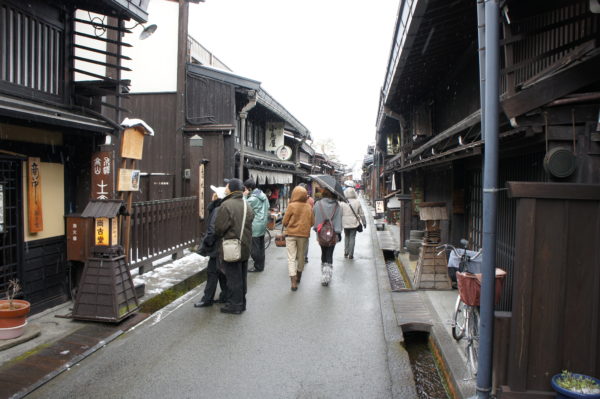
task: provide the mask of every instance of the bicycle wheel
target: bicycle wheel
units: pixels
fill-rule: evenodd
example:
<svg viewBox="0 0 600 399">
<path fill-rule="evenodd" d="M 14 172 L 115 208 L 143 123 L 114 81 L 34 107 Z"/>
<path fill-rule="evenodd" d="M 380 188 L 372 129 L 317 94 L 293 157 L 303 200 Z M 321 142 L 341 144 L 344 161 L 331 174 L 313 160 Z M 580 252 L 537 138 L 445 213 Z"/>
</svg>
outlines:
<svg viewBox="0 0 600 399">
<path fill-rule="evenodd" d="M 453 318 L 452 333 L 453 338 L 457 341 L 463 338 L 465 334 L 466 320 L 466 313 L 467 309 L 465 304 L 464 304 L 461 299 L 458 295 L 457 299 Z"/>
<path fill-rule="evenodd" d="M 266 249 L 270 246 L 271 242 L 271 234 L 269 230 L 267 229 L 264 236 L 264 248 Z"/>
<path fill-rule="evenodd" d="M 473 375 L 477 375 L 478 365 L 479 334 L 479 309 L 476 307 L 471 307 L 470 314 L 468 318 L 467 325 L 468 331 L 467 356 L 467 363 L 469 364 L 470 370 Z"/>
</svg>

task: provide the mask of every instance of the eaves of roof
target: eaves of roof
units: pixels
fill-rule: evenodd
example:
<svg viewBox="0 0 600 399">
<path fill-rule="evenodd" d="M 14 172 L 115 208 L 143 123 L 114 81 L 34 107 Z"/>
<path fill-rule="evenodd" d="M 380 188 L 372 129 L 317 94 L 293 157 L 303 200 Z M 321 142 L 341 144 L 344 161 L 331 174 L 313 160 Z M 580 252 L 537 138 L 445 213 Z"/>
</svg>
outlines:
<svg viewBox="0 0 600 399">
<path fill-rule="evenodd" d="M 113 126 L 106 120 L 100 119 L 84 115 L 73 110 L 66 109 L 55 106 L 33 102 L 23 99 L 18 99 L 0 95 L 0 116 L 3 116 L 18 119 L 23 119 L 44 124 L 100 133 L 113 133 L 119 130 L 118 126 L 112 122 Z"/>
<path fill-rule="evenodd" d="M 258 103 L 264 106 L 272 112 L 276 114 L 297 131 L 301 136 L 311 139 L 310 132 L 305 126 L 301 123 L 287 110 L 278 102 L 267 92 L 261 88 L 258 92 Z"/>
<path fill-rule="evenodd" d="M 239 75 L 226 71 L 202 65 L 187 63 L 187 69 L 189 73 L 197 75 L 230 84 L 234 86 L 240 87 L 252 90 L 260 90 L 260 82 L 255 80 L 249 79 Z"/>
</svg>

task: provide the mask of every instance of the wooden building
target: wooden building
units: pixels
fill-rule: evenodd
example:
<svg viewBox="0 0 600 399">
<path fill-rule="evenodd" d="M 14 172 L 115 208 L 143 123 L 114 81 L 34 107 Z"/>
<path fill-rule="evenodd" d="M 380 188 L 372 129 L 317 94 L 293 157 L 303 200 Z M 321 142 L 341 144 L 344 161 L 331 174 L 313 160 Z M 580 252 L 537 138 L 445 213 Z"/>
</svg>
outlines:
<svg viewBox="0 0 600 399">
<path fill-rule="evenodd" d="M 72 234 L 71 226 L 65 226 L 65 215 L 81 212 L 92 195 L 91 178 L 92 155 L 106 142 L 106 137 L 119 134 L 118 117 L 101 114 L 104 105 L 117 110 L 120 97 L 125 95 L 129 83 L 121 78 L 120 71 L 126 68 L 120 51 L 126 44 L 130 31 L 127 27 L 147 20 L 147 1 L 99 0 L 28 1 L 0 0 L 0 293 L 4 294 L 9 279 L 20 279 L 24 298 L 32 303 L 32 311 L 36 312 L 65 301 L 69 297 L 70 279 L 66 250 L 67 236 Z M 107 188 L 106 195 L 112 195 L 114 191 Z M 108 163 L 101 166 L 111 169 L 112 165 Z"/>
<path fill-rule="evenodd" d="M 600 179 L 600 76 L 599 15 L 589 0 L 523 1 L 510 0 L 503 2 L 501 23 L 501 93 L 499 186 L 504 187 L 508 181 L 533 182 L 530 189 L 524 182 L 511 195 L 504 190 L 498 199 L 497 266 L 509 272 L 497 318 L 495 362 L 496 387 L 502 397 L 551 397 L 550 378 L 561 370 L 568 369 L 596 376 L 600 375 L 600 268 L 600 257 L 593 249 L 599 237 L 597 204 Z M 478 28 L 477 1 L 403 0 L 400 6 L 377 119 L 376 147 L 370 174 L 372 195 L 380 199 L 396 190 L 402 204 L 400 243 L 405 241 L 410 230 L 424 227 L 417 217 L 419 202 L 446 202 L 449 220 L 442 222 L 442 242 L 458 243 L 461 237 L 467 237 L 474 249 L 482 246 L 482 151 Z M 585 218 L 572 205 L 584 206 L 593 231 L 582 235 L 565 226 Z M 545 209 L 532 227 L 529 212 L 534 200 Z M 556 252 L 547 234 L 557 229 L 561 232 L 555 238 L 565 253 Z M 587 253 L 587 258 L 572 262 L 576 253 Z M 534 246 L 528 249 L 522 240 L 527 240 Z M 533 236 L 522 236 L 526 230 Z"/>
<path fill-rule="evenodd" d="M 194 220 L 199 232 L 203 231 L 202 222 L 206 214 L 206 208 L 212 196 L 210 185 L 222 186 L 225 178 L 239 177 L 243 180 L 252 176 L 264 191 L 270 189 L 273 196 L 272 206 L 286 207 L 285 195 L 293 185 L 306 178 L 314 153 L 306 141 L 311 139 L 309 130 L 267 92 L 261 87 L 260 82 L 235 74 L 221 61 L 188 34 L 188 3 L 160 0 L 150 4 L 151 15 L 164 15 L 158 29 L 177 30 L 170 35 L 178 39 L 178 53 L 164 53 L 164 62 L 157 63 L 157 54 L 163 55 L 163 51 L 152 47 L 151 39 L 139 46 L 147 46 L 153 61 L 144 61 L 145 74 L 152 77 L 145 85 L 133 86 L 126 107 L 148 123 L 158 132 L 155 139 L 145 143 L 144 158 L 140 163 L 142 179 L 141 188 L 136 200 L 141 202 L 194 198 L 196 212 Z M 159 85 L 162 80 L 167 81 L 174 76 L 178 78 L 170 84 Z M 139 82 L 137 73 L 131 73 L 132 81 Z M 171 55 L 177 58 L 177 62 L 172 62 Z"/>
</svg>

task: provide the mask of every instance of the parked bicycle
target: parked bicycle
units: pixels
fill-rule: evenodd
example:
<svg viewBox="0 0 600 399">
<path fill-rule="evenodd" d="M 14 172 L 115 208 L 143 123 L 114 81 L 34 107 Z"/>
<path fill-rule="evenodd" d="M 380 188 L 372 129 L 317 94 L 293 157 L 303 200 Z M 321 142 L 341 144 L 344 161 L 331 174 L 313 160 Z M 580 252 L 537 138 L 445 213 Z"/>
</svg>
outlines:
<svg viewBox="0 0 600 399">
<path fill-rule="evenodd" d="M 458 250 L 453 246 L 449 244 L 440 245 L 437 249 L 442 249 L 439 254 L 445 251 L 449 251 L 459 259 L 458 271 L 456 275 L 458 283 L 459 294 L 457 298 L 452 321 L 452 336 L 457 341 L 464 339 L 466 342 L 466 347 L 467 369 L 475 376 L 477 372 L 478 362 L 479 336 L 479 304 L 466 304 L 462 298 L 467 294 L 460 291 L 465 289 L 465 284 L 460 284 L 467 274 L 474 275 L 481 271 L 471 267 L 473 261 L 481 256 L 482 250 L 476 252 L 467 250 L 468 240 L 461 239 L 462 248 Z"/>
<path fill-rule="evenodd" d="M 458 250 L 454 246 L 447 244 L 437 247 L 443 251 L 451 251 L 451 256 L 458 257 L 458 271 L 456 275 L 459 293 L 454 310 L 452 326 L 452 334 L 455 340 L 459 341 L 463 338 L 466 342 L 467 367 L 473 376 L 477 376 L 478 362 L 480 310 L 480 281 L 481 277 L 480 262 L 475 260 L 482 255 L 482 249 L 476 252 L 467 250 L 468 240 L 462 239 L 460 244 L 464 247 Z M 506 272 L 496 267 L 495 272 L 496 279 L 495 288 L 495 302 L 497 303 L 500 297 Z"/>
<path fill-rule="evenodd" d="M 264 237 L 264 248 L 266 249 L 270 246 L 272 237 L 270 232 L 269 229 L 266 229 Z"/>
</svg>

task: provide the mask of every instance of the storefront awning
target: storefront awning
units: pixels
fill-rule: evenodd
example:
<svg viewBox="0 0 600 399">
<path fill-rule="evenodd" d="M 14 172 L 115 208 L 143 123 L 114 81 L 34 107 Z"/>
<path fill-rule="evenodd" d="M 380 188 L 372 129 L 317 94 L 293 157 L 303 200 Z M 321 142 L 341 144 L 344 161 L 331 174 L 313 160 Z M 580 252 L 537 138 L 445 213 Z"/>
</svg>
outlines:
<svg viewBox="0 0 600 399">
<path fill-rule="evenodd" d="M 264 171 L 253 169 L 249 169 L 249 174 L 251 178 L 253 178 L 258 185 L 271 184 L 291 184 L 293 181 L 293 175 L 288 173 L 277 172 L 269 171 Z"/>
</svg>

